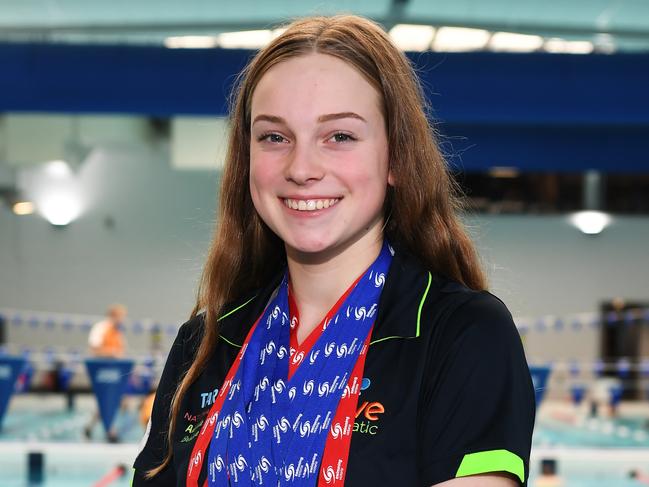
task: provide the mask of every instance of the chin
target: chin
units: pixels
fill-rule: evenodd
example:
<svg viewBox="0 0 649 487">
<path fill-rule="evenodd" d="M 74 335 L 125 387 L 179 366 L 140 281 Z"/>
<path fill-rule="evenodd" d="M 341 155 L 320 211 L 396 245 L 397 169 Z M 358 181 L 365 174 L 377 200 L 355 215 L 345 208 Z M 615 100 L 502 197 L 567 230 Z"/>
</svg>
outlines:
<svg viewBox="0 0 649 487">
<path fill-rule="evenodd" d="M 321 254 L 331 249 L 334 245 L 333 241 L 322 239 L 307 239 L 302 238 L 298 239 L 285 240 L 287 247 L 291 248 L 295 252 L 303 254 L 313 254 L 311 255 Z"/>
</svg>

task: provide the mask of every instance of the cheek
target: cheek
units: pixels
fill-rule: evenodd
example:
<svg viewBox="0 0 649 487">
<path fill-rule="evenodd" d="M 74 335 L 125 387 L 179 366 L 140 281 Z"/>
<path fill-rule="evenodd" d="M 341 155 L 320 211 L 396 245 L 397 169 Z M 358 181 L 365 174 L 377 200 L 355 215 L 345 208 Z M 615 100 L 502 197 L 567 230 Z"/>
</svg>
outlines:
<svg viewBox="0 0 649 487">
<path fill-rule="evenodd" d="M 263 171 L 260 171 L 260 166 L 251 162 L 250 170 L 249 189 L 253 204 L 257 212 L 260 216 L 264 214 L 264 206 L 262 202 L 262 195 L 264 186 L 264 180 Z"/>
<path fill-rule="evenodd" d="M 253 199 L 263 193 L 272 189 L 274 180 L 273 176 L 273 172 L 271 164 L 265 163 L 263 158 L 251 158 L 250 169 L 250 189 L 253 196 Z"/>
<path fill-rule="evenodd" d="M 363 158 L 365 164 L 359 164 L 358 161 L 350 161 L 350 163 L 345 165 L 345 176 L 348 182 L 358 188 L 364 188 L 369 190 L 382 192 L 390 182 L 388 171 L 387 154 L 372 151 Z"/>
<path fill-rule="evenodd" d="M 251 157 L 249 189 L 252 201 L 256 211 L 261 218 L 269 227 L 274 228 L 272 215 L 273 203 L 276 197 L 277 189 L 281 183 L 281 171 L 277 171 L 277 164 L 267 158 L 259 157 Z"/>
</svg>

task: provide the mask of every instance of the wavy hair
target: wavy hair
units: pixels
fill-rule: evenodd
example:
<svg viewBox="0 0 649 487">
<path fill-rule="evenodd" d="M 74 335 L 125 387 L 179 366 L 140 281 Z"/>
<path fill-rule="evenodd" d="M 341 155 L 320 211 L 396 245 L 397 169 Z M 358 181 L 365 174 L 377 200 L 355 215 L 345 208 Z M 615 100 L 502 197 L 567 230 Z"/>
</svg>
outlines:
<svg viewBox="0 0 649 487">
<path fill-rule="evenodd" d="M 163 463 L 147 472 L 147 477 L 152 478 L 169 464 L 173 455 L 173 436 L 181 403 L 189 387 L 201 374 L 214 351 L 219 337 L 217 319 L 226 304 L 261 286 L 285 265 L 285 253 L 282 241 L 265 225 L 256 212 L 249 192 L 251 101 L 257 83 L 269 69 L 285 60 L 310 53 L 321 53 L 337 57 L 357 69 L 381 96 L 387 133 L 390 169 L 394 178 L 394 186 L 389 186 L 385 204 L 386 222 L 384 232 L 389 239 L 417 256 L 431 271 L 445 275 L 474 289 L 485 289 L 486 283 L 477 254 L 458 217 L 461 206 L 460 192 L 438 147 L 436 133 L 426 116 L 428 107 L 418 79 L 409 61 L 394 45 L 379 25 L 367 19 L 352 15 L 341 15 L 330 17 L 310 17 L 293 21 L 282 34 L 255 55 L 238 77 L 231 101 L 230 117 L 231 131 L 221 186 L 217 224 L 200 283 L 192 318 L 204 311 L 201 341 L 194 360 L 175 391 L 170 410 L 167 453 Z"/>
</svg>

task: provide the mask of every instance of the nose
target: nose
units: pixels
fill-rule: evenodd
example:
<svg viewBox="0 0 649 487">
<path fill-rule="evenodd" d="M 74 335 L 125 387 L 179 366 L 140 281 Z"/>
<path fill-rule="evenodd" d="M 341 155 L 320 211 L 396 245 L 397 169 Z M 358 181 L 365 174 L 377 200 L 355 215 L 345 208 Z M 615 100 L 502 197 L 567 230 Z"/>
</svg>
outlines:
<svg viewBox="0 0 649 487">
<path fill-rule="evenodd" d="M 287 161 L 285 168 L 285 177 L 287 181 L 291 181 L 298 185 L 307 185 L 311 182 L 317 181 L 323 178 L 324 174 L 324 168 L 320 161 L 316 150 L 305 143 L 300 144 L 296 143 Z"/>
</svg>

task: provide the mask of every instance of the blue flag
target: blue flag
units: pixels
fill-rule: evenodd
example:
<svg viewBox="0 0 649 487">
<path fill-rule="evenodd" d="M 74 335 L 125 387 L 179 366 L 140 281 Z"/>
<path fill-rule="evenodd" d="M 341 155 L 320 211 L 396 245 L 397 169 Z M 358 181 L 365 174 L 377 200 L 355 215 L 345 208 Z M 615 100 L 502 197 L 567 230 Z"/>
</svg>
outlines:
<svg viewBox="0 0 649 487">
<path fill-rule="evenodd" d="M 10 399 L 15 389 L 16 381 L 25 364 L 25 359 L 21 357 L 0 356 L 0 429 L 1 429 L 4 416 Z"/>
<path fill-rule="evenodd" d="M 529 368 L 531 375 L 533 383 L 534 388 L 537 407 L 539 406 L 542 400 L 545 393 L 546 386 L 547 380 L 551 370 L 550 366 L 530 366 Z"/>
<path fill-rule="evenodd" d="M 121 402 L 122 397 L 125 391 L 134 362 L 132 360 L 116 359 L 86 359 L 85 363 L 98 404 L 100 415 L 106 432 L 109 431 Z"/>
</svg>

